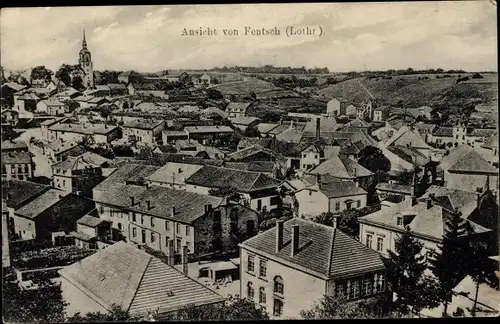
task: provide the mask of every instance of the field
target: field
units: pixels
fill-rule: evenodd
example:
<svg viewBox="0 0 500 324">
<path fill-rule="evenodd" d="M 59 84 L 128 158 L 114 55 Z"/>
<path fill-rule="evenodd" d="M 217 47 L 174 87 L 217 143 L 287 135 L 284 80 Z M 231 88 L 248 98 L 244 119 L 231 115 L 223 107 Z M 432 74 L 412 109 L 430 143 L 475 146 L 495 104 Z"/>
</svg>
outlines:
<svg viewBox="0 0 500 324">
<path fill-rule="evenodd" d="M 249 95 L 253 92 L 257 94 L 268 91 L 272 91 L 285 90 L 275 86 L 272 83 L 254 78 L 248 77 L 246 80 L 220 84 L 213 87 L 220 92 L 225 96 L 234 94 L 235 95 Z"/>
</svg>

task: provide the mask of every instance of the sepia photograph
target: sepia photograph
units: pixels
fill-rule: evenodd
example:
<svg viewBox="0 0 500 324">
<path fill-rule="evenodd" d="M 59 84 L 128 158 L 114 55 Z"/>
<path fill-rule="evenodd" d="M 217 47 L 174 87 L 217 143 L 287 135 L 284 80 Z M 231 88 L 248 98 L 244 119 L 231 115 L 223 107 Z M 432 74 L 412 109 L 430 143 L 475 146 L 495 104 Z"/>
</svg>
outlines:
<svg viewBox="0 0 500 324">
<path fill-rule="evenodd" d="M 87 6 L 2 8 L 0 12 L 2 231 L 2 319 L 4 323 L 52 323 L 275 320 L 476 318 L 500 316 L 500 278 L 497 2 L 492 0 L 458 1 Z"/>
</svg>

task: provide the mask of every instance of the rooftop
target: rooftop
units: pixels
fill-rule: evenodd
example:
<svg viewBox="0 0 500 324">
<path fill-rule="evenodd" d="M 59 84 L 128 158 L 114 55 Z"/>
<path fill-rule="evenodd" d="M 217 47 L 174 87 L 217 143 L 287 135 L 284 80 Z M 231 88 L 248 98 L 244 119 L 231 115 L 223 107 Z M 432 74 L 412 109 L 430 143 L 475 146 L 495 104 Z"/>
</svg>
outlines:
<svg viewBox="0 0 500 324">
<path fill-rule="evenodd" d="M 317 166 L 306 172 L 309 174 L 329 174 L 335 177 L 340 178 L 345 178 L 349 179 L 354 178 L 369 176 L 373 174 L 373 173 L 353 160 L 344 155 L 340 154 L 331 157 L 327 160 L 321 163 Z"/>
<path fill-rule="evenodd" d="M 32 153 L 25 151 L 17 151 L 5 152 L 5 151 L 1 153 L 1 163 L 2 165 L 7 164 L 31 164 L 32 162 Z"/>
<path fill-rule="evenodd" d="M 477 173 L 480 172 L 489 173 L 493 173 L 498 174 L 498 169 L 494 167 L 488 162 L 473 148 L 467 145 L 460 145 L 454 149 L 447 155 L 442 158 L 440 162 L 439 167 L 444 170 L 453 171 L 461 171 Z"/>
<path fill-rule="evenodd" d="M 205 166 L 186 179 L 186 183 L 205 187 L 214 188 L 233 187 L 240 192 L 246 193 L 269 188 L 277 188 L 282 182 L 258 172 L 243 171 L 239 170 L 212 166 Z"/>
<path fill-rule="evenodd" d="M 395 184 L 387 183 L 378 183 L 376 187 L 377 190 L 386 191 L 396 193 L 407 194 L 411 194 L 412 192 L 412 186 L 408 185 Z"/>
<path fill-rule="evenodd" d="M 228 126 L 187 126 L 183 129 L 187 132 L 192 134 L 201 133 L 230 133 L 234 132 L 234 130 Z"/>
<path fill-rule="evenodd" d="M 246 111 L 248 107 L 250 107 L 252 103 L 248 102 L 247 103 L 239 102 L 231 102 L 227 105 L 226 110 L 227 112 L 236 111 L 240 111 L 244 112 Z"/>
<path fill-rule="evenodd" d="M 149 130 L 153 130 L 158 127 L 160 126 L 165 122 L 162 120 L 146 119 L 142 120 L 138 120 L 134 119 L 135 120 L 129 120 L 125 122 L 122 126 L 124 128 L 133 128 Z"/>
<path fill-rule="evenodd" d="M 28 181 L 12 180 L 2 181 L 2 196 L 6 201 L 8 207 L 17 208 L 30 201 L 45 192 L 51 188 L 50 186 L 32 182 Z"/>
<path fill-rule="evenodd" d="M 402 126 L 385 144 L 386 147 L 393 146 L 406 146 L 418 148 L 425 148 L 427 149 L 431 148 L 419 134 L 405 126 Z"/>
<path fill-rule="evenodd" d="M 85 225 L 86 226 L 91 227 L 95 227 L 103 223 L 108 222 L 98 217 L 95 217 L 87 214 L 77 220 L 77 224 Z"/>
<path fill-rule="evenodd" d="M 142 315 L 154 308 L 160 314 L 177 310 L 185 306 L 187 301 L 191 304 L 198 306 L 222 302 L 224 298 L 205 286 L 186 276 L 174 268 L 164 263 L 158 259 L 128 243 L 118 242 L 92 255 L 64 268 L 59 271 L 60 275 L 84 292 L 89 297 L 110 309 L 113 304 L 120 306 L 132 315 Z"/>
<path fill-rule="evenodd" d="M 250 125 L 255 122 L 260 120 L 260 119 L 256 117 L 242 116 L 238 116 L 240 117 L 232 118 L 230 119 L 231 123 L 237 125 L 246 125 L 246 126 Z"/>
<path fill-rule="evenodd" d="M 101 191 L 105 191 L 111 188 L 115 185 L 119 184 L 132 183 L 141 183 L 144 179 L 152 174 L 160 168 L 159 166 L 148 165 L 132 163 L 126 163 L 120 167 L 103 181 L 96 186 L 93 190 Z"/>
<path fill-rule="evenodd" d="M 20 150 L 28 150 L 28 145 L 25 143 L 27 142 L 21 141 L 6 140 L 1 142 L 1 151 Z"/>
<path fill-rule="evenodd" d="M 284 245 L 277 253 L 276 248 L 276 227 L 268 230 L 251 238 L 240 244 L 242 248 L 264 254 L 267 257 L 286 262 L 289 266 L 325 279 L 340 278 L 384 269 L 384 264 L 379 254 L 337 229 L 312 222 L 304 219 L 294 218 L 284 223 Z M 291 239 L 292 225 L 299 225 L 299 251 L 291 257 Z"/>
<path fill-rule="evenodd" d="M 86 152 L 77 156 L 70 156 L 65 160 L 55 164 L 52 167 L 53 169 L 56 168 L 67 170 L 82 170 L 87 168 L 91 168 L 100 167 L 106 164 L 111 164 L 114 162 L 111 160 L 103 157 L 97 154 L 90 152 Z"/>
<path fill-rule="evenodd" d="M 89 123 L 85 125 L 81 124 L 60 123 L 50 126 L 50 131 L 56 131 L 69 132 L 89 135 L 100 134 L 104 135 L 114 131 L 118 129 L 117 126 L 102 124 L 95 124 Z"/>
<path fill-rule="evenodd" d="M 67 193 L 57 189 L 50 189 L 31 201 L 27 204 L 15 211 L 15 214 L 18 215 L 33 219 L 52 206 L 61 200 Z"/>
<path fill-rule="evenodd" d="M 228 159 L 234 161 L 240 161 L 256 154 L 261 153 L 267 154 L 269 156 L 277 160 L 284 161 L 287 159 L 280 155 L 269 149 L 263 147 L 257 144 L 254 144 L 254 145 L 246 147 L 233 153 L 228 155 Z"/>
<path fill-rule="evenodd" d="M 448 137 L 453 137 L 453 128 L 451 127 L 443 127 L 439 126 L 432 132 L 433 136 Z"/>
</svg>

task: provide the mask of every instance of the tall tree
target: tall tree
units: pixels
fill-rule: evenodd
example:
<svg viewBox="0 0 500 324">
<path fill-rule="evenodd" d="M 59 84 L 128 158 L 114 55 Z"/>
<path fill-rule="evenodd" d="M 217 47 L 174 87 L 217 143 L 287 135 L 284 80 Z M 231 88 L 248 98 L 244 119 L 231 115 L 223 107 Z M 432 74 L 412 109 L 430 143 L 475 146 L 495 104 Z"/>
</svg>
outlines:
<svg viewBox="0 0 500 324">
<path fill-rule="evenodd" d="M 63 64 L 58 70 L 55 75 L 56 77 L 57 78 L 63 82 L 66 86 L 71 86 L 71 73 L 75 70 L 75 66 L 73 65 Z"/>
<path fill-rule="evenodd" d="M 467 225 L 466 220 L 461 217 L 461 213 L 457 212 L 447 212 L 443 215 L 444 223 L 444 233 L 442 242 L 439 246 L 439 250 L 434 252 L 429 260 L 430 264 L 430 268 L 439 281 L 439 296 L 444 303 L 444 307 L 443 316 L 448 316 L 448 306 L 454 293 L 453 289 L 467 273 L 467 258 L 466 239 L 468 239 L 467 230 Z"/>
<path fill-rule="evenodd" d="M 53 75 L 53 72 L 45 67 L 46 66 L 37 66 L 31 70 L 31 75 L 30 73 L 31 80 L 38 80 L 43 79 L 49 81 L 51 80 L 51 76 Z"/>
<path fill-rule="evenodd" d="M 71 85 L 73 88 L 79 91 L 80 91 L 85 88 L 83 84 L 83 80 L 80 75 L 76 75 L 72 80 Z"/>
<path fill-rule="evenodd" d="M 360 164 L 372 172 L 376 172 L 380 170 L 386 172 L 390 171 L 391 165 L 389 160 L 385 157 L 380 149 L 376 147 L 372 146 L 368 146 L 360 150 L 358 163 Z"/>
<path fill-rule="evenodd" d="M 481 284 L 486 283 L 495 284 L 493 276 L 495 270 L 488 261 L 487 246 L 481 242 L 475 242 L 471 241 L 469 244 L 469 251 L 468 255 L 470 256 L 468 264 L 468 272 L 476 285 L 475 289 L 474 302 L 471 313 L 474 318 L 476 316 L 479 290 Z"/>
<path fill-rule="evenodd" d="M 119 306 L 113 305 L 110 312 L 106 313 L 98 312 L 89 312 L 84 315 L 77 313 L 72 316 L 67 318 L 66 322 L 73 323 L 80 323 L 93 322 L 97 323 L 110 322 L 138 322 L 149 318 L 149 314 L 143 317 L 137 316 L 131 316 L 128 312 L 124 310 Z"/>
<path fill-rule="evenodd" d="M 396 239 L 396 252 L 389 251 L 389 257 L 385 260 L 387 272 L 387 279 L 396 297 L 393 303 L 395 308 L 403 314 L 420 314 L 420 311 L 425 308 L 433 308 L 439 306 L 441 300 L 436 297 L 437 283 L 430 277 L 423 274 L 427 267 L 425 258 L 422 254 L 423 244 L 415 239 L 411 232 L 407 229 L 400 238 Z"/>
</svg>

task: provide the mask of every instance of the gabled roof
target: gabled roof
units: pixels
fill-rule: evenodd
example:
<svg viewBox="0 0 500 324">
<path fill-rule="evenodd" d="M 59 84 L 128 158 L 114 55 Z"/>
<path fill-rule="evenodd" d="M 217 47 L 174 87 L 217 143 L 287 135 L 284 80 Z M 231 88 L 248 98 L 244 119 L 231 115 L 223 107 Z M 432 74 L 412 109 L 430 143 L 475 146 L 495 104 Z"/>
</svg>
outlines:
<svg viewBox="0 0 500 324">
<path fill-rule="evenodd" d="M 20 150 L 28 150 L 28 145 L 23 141 L 6 140 L 1 142 L 1 151 Z"/>
<path fill-rule="evenodd" d="M 493 135 L 486 139 L 484 145 L 481 147 L 486 148 L 492 149 L 495 148 L 499 149 L 499 142 L 498 137 L 497 135 Z"/>
<path fill-rule="evenodd" d="M 203 165 L 197 164 L 184 164 L 182 168 L 182 172 L 179 174 L 179 167 L 178 163 L 167 163 L 147 177 L 145 179 L 148 181 L 164 183 L 175 183 L 179 184 L 184 182 L 185 178 L 188 177 L 203 167 Z"/>
<path fill-rule="evenodd" d="M 461 211 L 463 216 L 466 217 L 475 209 L 477 205 L 476 198 L 476 193 L 472 192 L 454 189 L 450 189 L 445 187 L 438 186 L 432 185 L 434 186 L 429 187 L 426 191 L 422 196 L 417 199 L 420 201 L 424 201 L 432 194 L 437 198 L 442 197 L 446 197 L 448 200 L 451 208 Z"/>
<path fill-rule="evenodd" d="M 52 168 L 57 168 L 67 170 L 82 170 L 90 167 L 94 168 L 103 166 L 105 164 L 109 164 L 113 163 L 113 161 L 92 152 L 86 152 L 82 154 L 77 156 L 70 156 L 63 161 L 60 162 L 53 165 Z"/>
<path fill-rule="evenodd" d="M 27 204 L 15 211 L 15 214 L 32 219 L 36 218 L 38 216 L 43 212 L 52 206 L 60 201 L 67 193 L 57 189 L 50 189 L 31 201 Z"/>
<path fill-rule="evenodd" d="M 432 135 L 434 136 L 447 137 L 453 137 L 453 128 L 451 127 L 444 127 L 439 126 L 433 131 Z"/>
<path fill-rule="evenodd" d="M 1 182 L 2 188 L 2 198 L 5 199 L 8 207 L 17 208 L 23 205 L 32 200 L 38 196 L 52 188 L 50 186 L 37 183 L 29 181 L 13 180 L 6 180 Z"/>
<path fill-rule="evenodd" d="M 152 130 L 162 125 L 164 122 L 163 120 L 147 119 L 143 120 L 139 120 L 133 119 L 135 120 L 129 120 L 125 122 L 122 126 L 124 128 L 132 128 L 139 129 Z"/>
<path fill-rule="evenodd" d="M 218 125 L 212 126 L 208 125 L 206 126 L 186 126 L 184 129 L 186 132 L 194 134 L 199 133 L 223 133 L 221 132 L 227 133 L 231 133 L 235 131 L 232 128 L 228 126 Z"/>
<path fill-rule="evenodd" d="M 185 183 L 204 187 L 215 188 L 232 187 L 241 192 L 246 193 L 269 188 L 277 188 L 282 182 L 258 172 L 251 172 L 212 166 L 205 166 L 186 179 Z"/>
<path fill-rule="evenodd" d="M 354 196 L 361 195 L 367 195 L 367 192 L 352 181 L 345 181 L 333 179 L 321 179 L 317 185 L 319 191 L 325 194 L 329 198 L 334 198 Z"/>
<path fill-rule="evenodd" d="M 415 124 L 414 125 L 420 134 L 431 134 L 436 130 L 438 126 L 435 124 L 428 124 L 423 122 L 419 122 Z"/>
<path fill-rule="evenodd" d="M 429 162 L 430 160 L 428 157 L 421 153 L 414 147 L 398 146 L 392 146 L 385 148 L 389 151 L 396 155 L 403 160 L 415 166 L 423 166 Z"/>
<path fill-rule="evenodd" d="M 160 314 L 176 310 L 186 305 L 187 301 L 197 306 L 222 302 L 225 299 L 213 291 L 149 254 L 126 242 L 118 242 L 60 270 L 60 275 L 85 293 L 89 297 L 109 310 L 113 304 L 120 306 L 133 315 L 143 315 L 148 311 L 154 309 Z"/>
<path fill-rule="evenodd" d="M 292 268 L 326 279 L 334 279 L 376 271 L 385 269 L 382 257 L 377 252 L 369 248 L 337 229 L 299 218 L 294 218 L 284 223 L 284 245 L 277 253 L 276 248 L 276 227 L 268 230 L 251 238 L 240 244 L 242 248 L 262 254 L 266 257 L 280 261 Z M 292 225 L 299 225 L 299 252 L 291 257 L 291 237 Z"/>
<path fill-rule="evenodd" d="M 469 136 L 480 137 L 485 137 L 496 136 L 498 135 L 498 131 L 495 129 L 485 129 L 475 128 L 470 130 Z"/>
<path fill-rule="evenodd" d="M 227 105 L 226 110 L 226 112 L 238 111 L 242 110 L 241 111 L 245 113 L 248 107 L 249 107 L 253 104 L 250 102 L 245 103 L 243 102 L 231 102 Z"/>
<path fill-rule="evenodd" d="M 498 174 L 498 169 L 494 167 L 489 163 L 476 151 L 471 147 L 467 145 L 460 145 L 452 151 L 447 155 L 442 158 L 439 165 L 443 170 L 454 171 L 477 172 L 482 172 L 493 173 Z"/>
<path fill-rule="evenodd" d="M 84 125 L 82 124 L 59 123 L 49 127 L 49 130 L 54 131 L 70 132 L 75 133 L 90 135 L 99 134 L 105 135 L 110 133 L 118 129 L 118 127 L 113 125 L 88 123 Z"/>
<path fill-rule="evenodd" d="M 254 145 L 244 148 L 233 153 L 228 155 L 228 160 L 236 161 L 240 161 L 253 155 L 260 153 L 264 153 L 276 159 L 281 161 L 285 161 L 287 159 L 286 158 L 280 155 L 269 149 L 263 147 L 257 144 L 254 144 Z"/>
<path fill-rule="evenodd" d="M 62 122 L 68 119 L 65 117 L 60 117 L 58 118 L 46 120 L 40 123 L 41 125 L 49 127 L 57 123 Z"/>
<path fill-rule="evenodd" d="M 371 127 L 371 124 L 361 119 L 357 118 L 347 123 L 344 127 L 350 127 L 363 128 L 367 128 Z"/>
<path fill-rule="evenodd" d="M 46 104 L 48 106 L 65 106 L 65 104 L 58 100 L 54 98 L 50 98 L 46 100 L 42 100 L 42 102 Z"/>
<path fill-rule="evenodd" d="M 408 185 L 395 184 L 387 183 L 379 183 L 375 186 L 377 190 L 385 191 L 394 193 L 407 194 L 409 194 L 408 195 L 412 193 L 412 186 Z"/>
<path fill-rule="evenodd" d="M 26 87 L 27 86 L 23 85 L 13 82 L 5 82 L 7 83 L 2 83 L 2 87 L 8 87 L 17 92 L 18 91 L 20 91 L 26 88 Z"/>
<path fill-rule="evenodd" d="M 32 157 L 30 152 L 24 151 L 12 151 L 10 152 L 2 152 L 1 155 L 1 163 L 2 165 L 7 164 L 31 164 L 32 162 Z"/>
<path fill-rule="evenodd" d="M 417 148 L 426 148 L 430 149 L 431 148 L 425 141 L 418 133 L 411 130 L 407 127 L 403 125 L 385 144 L 386 147 L 393 146 L 407 146 Z"/>
<path fill-rule="evenodd" d="M 278 127 L 280 125 L 277 123 L 259 123 L 261 124 L 257 125 L 257 128 L 261 134 L 266 134 L 270 132 L 272 130 Z"/>
<path fill-rule="evenodd" d="M 242 137 L 238 143 L 238 147 L 243 148 L 249 147 L 252 146 L 256 144 L 267 149 L 272 139 L 270 138 L 256 138 Z"/>
<path fill-rule="evenodd" d="M 274 166 L 275 166 L 274 162 L 270 161 L 252 161 L 250 162 L 227 162 L 223 165 L 227 168 L 242 170 L 244 171 L 259 172 L 265 173 L 274 171 Z"/>
<path fill-rule="evenodd" d="M 255 122 L 260 120 L 259 118 L 255 117 L 240 116 L 240 117 L 235 118 L 231 118 L 230 120 L 232 124 L 241 125 L 246 125 L 246 126 L 250 125 Z"/>
<path fill-rule="evenodd" d="M 77 224 L 85 225 L 86 226 L 91 227 L 95 227 L 103 223 L 108 222 L 98 217 L 95 217 L 87 214 L 77 220 Z"/>
<path fill-rule="evenodd" d="M 351 159 L 344 155 L 340 154 L 336 156 L 333 156 L 327 160 L 321 163 L 317 166 L 311 170 L 307 171 L 308 174 L 329 174 L 335 177 L 340 178 L 349 179 L 368 176 L 372 175 L 373 173 L 367 169 Z"/>
<path fill-rule="evenodd" d="M 161 167 L 151 165 L 147 165 L 134 163 L 128 163 L 121 166 L 114 172 L 103 181 L 96 186 L 93 190 L 101 191 L 105 191 L 117 184 L 124 184 L 128 181 L 129 182 L 139 182 L 143 180 Z"/>
</svg>

